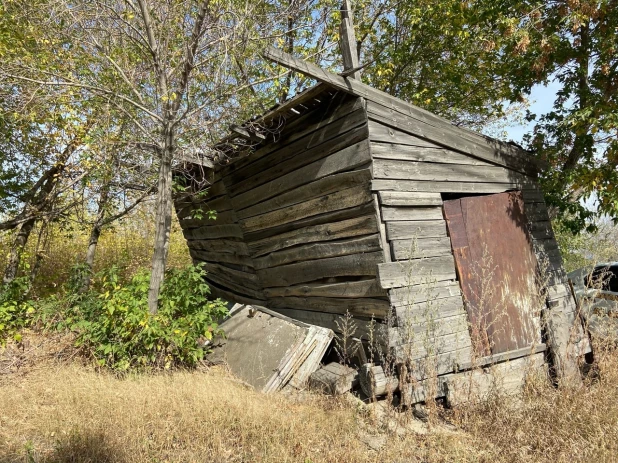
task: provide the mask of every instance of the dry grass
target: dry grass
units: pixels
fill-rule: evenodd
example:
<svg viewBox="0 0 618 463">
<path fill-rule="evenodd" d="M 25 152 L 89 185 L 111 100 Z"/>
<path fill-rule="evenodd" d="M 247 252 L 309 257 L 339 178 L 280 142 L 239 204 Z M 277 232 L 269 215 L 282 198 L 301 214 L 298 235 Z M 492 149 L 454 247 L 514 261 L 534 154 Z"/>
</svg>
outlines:
<svg viewBox="0 0 618 463">
<path fill-rule="evenodd" d="M 7 370 L 0 378 L 0 462 L 202 462 L 447 462 L 541 462 L 616 461 L 618 454 L 618 355 L 611 353 L 600 359 L 600 380 L 579 390 L 555 390 L 543 383 L 531 384 L 524 400 L 517 403 L 500 398 L 445 414 L 457 427 L 457 431 L 449 431 L 438 425 L 425 434 L 389 435 L 387 444 L 378 452 L 369 449 L 359 437 L 370 429 L 371 416 L 343 400 L 305 394 L 287 397 L 280 394 L 267 396 L 248 389 L 219 369 L 119 379 L 49 352 L 38 356 L 36 362 L 25 362 L 19 370 Z"/>
</svg>

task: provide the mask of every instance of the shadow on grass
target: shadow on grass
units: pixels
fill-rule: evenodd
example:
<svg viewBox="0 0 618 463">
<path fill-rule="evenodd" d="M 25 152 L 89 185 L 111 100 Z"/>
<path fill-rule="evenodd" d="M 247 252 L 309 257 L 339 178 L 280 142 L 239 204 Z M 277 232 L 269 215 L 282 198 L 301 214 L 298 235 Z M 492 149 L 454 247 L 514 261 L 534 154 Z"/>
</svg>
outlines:
<svg viewBox="0 0 618 463">
<path fill-rule="evenodd" d="M 0 449 L 0 463 L 119 463 L 131 462 L 125 450 L 116 443 L 112 443 L 108 437 L 102 432 L 76 432 L 64 437 L 57 439 L 52 448 L 45 450 L 31 444 L 24 445 L 20 452 L 17 448 L 7 449 Z"/>
</svg>

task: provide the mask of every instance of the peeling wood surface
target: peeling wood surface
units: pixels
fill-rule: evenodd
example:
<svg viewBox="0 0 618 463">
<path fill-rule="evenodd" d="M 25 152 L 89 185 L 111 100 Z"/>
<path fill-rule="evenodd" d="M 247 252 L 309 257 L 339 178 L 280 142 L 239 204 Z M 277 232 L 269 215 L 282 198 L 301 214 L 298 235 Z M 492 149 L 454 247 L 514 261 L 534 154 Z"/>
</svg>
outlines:
<svg viewBox="0 0 618 463">
<path fill-rule="evenodd" d="M 457 270 L 470 319 L 473 341 L 479 356 L 501 353 L 535 344 L 540 344 L 540 311 L 543 301 L 539 299 L 539 289 L 536 282 L 537 263 L 527 226 L 528 222 L 523 207 L 523 201 L 519 191 L 500 194 L 445 201 L 444 209 L 453 248 Z"/>
</svg>

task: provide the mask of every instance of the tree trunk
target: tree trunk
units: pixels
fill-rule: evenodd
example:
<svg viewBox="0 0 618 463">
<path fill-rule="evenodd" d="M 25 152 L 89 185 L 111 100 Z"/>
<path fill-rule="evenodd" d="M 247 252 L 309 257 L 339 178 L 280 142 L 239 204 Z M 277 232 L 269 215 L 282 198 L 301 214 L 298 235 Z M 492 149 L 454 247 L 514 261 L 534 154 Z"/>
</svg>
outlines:
<svg viewBox="0 0 618 463">
<path fill-rule="evenodd" d="M 13 282 L 17 275 L 22 254 L 36 221 L 35 219 L 31 219 L 23 223 L 22 223 L 16 236 L 11 249 L 10 254 L 9 262 L 6 268 L 3 280 L 5 285 Z"/>
<path fill-rule="evenodd" d="M 161 159 L 157 188 L 154 249 L 151 267 L 151 275 L 148 296 L 148 305 L 150 313 L 156 314 L 158 309 L 158 300 L 161 287 L 164 279 L 164 275 L 168 254 L 172 212 L 172 167 L 174 138 L 172 128 L 168 126 L 165 130 L 165 141 Z"/>
<path fill-rule="evenodd" d="M 86 254 L 85 265 L 86 266 L 83 278 L 82 285 L 80 292 L 84 293 L 88 291 L 90 287 L 91 280 L 93 269 L 94 261 L 99 239 L 101 234 L 101 228 L 99 222 L 96 222 L 93 226 L 91 230 L 87 252 Z"/>
<path fill-rule="evenodd" d="M 32 288 L 32 284 L 37 277 L 44 257 L 44 252 L 47 247 L 49 235 L 48 230 L 50 219 L 45 217 L 40 224 L 40 228 L 36 245 L 35 250 L 35 258 L 34 263 L 31 270 L 30 279 L 31 284 L 30 289 Z"/>
</svg>

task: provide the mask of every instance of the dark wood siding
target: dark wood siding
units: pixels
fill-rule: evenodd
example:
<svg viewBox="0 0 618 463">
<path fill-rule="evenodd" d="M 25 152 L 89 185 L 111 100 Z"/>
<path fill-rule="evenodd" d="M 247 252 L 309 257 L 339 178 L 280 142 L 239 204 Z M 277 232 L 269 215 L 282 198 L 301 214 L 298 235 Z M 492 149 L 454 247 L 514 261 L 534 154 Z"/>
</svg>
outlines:
<svg viewBox="0 0 618 463">
<path fill-rule="evenodd" d="M 387 294 L 376 281 L 377 266 L 384 258 L 371 188 L 371 160 L 366 113 L 362 99 L 334 93 L 314 110 L 286 125 L 271 141 L 247 156 L 218 169 L 214 176 L 224 194 L 205 202 L 218 206 L 217 211 L 229 224 L 195 222 L 196 228 L 183 227 L 195 260 L 206 260 L 212 271 L 207 277 L 217 293 L 234 301 L 249 297 L 268 307 L 299 319 L 334 328 L 334 320 L 348 310 L 364 324 L 363 319 L 371 317 L 386 318 L 389 308 Z M 237 271 L 242 262 L 252 274 L 233 282 L 231 271 Z M 236 249 L 233 258 L 227 250 Z"/>
</svg>

